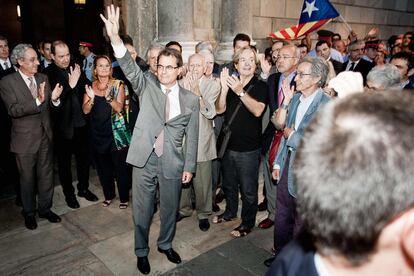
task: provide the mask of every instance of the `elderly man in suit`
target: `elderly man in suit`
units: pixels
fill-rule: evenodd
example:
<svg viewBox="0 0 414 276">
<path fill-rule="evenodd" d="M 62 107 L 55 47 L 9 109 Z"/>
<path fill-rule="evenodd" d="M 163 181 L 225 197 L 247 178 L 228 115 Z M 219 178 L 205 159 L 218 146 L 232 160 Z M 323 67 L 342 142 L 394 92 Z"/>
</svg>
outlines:
<svg viewBox="0 0 414 276">
<path fill-rule="evenodd" d="M 180 84 L 198 97 L 200 102 L 199 129 L 199 137 L 197 159 L 197 167 L 195 176 L 193 179 L 192 187 L 188 188 L 182 190 L 180 205 L 180 210 L 176 221 L 178 221 L 185 217 L 191 216 L 192 212 L 191 195 L 192 188 L 195 194 L 195 203 L 200 230 L 207 231 L 210 226 L 208 219 L 208 215 L 212 213 L 212 160 L 217 157 L 216 150 L 216 142 L 213 125 L 213 119 L 216 114 L 215 102 L 220 92 L 220 83 L 215 80 L 209 80 L 204 75 L 206 68 L 205 58 L 200 54 L 193 54 L 188 61 L 188 74 L 181 80 Z"/>
<path fill-rule="evenodd" d="M 57 84 L 52 93 L 46 75 L 37 73 L 39 63 L 36 51 L 28 44 L 19 44 L 13 49 L 11 57 L 12 61 L 20 70 L 3 78 L 0 82 L 0 92 L 8 113 L 12 118 L 11 143 L 10 149 L 15 155 L 20 176 L 21 194 L 26 228 L 33 230 L 37 227 L 35 216 L 36 212 L 36 188 L 38 193 L 38 203 L 37 208 L 40 217 L 47 218 L 51 223 L 61 222 L 60 217 L 51 211 L 53 193 L 52 138 L 52 133 L 49 109 L 49 104 L 59 105 L 58 99 L 63 89 Z"/>
<path fill-rule="evenodd" d="M 281 250 L 293 237 L 301 227 L 301 223 L 296 212 L 296 189 L 294 184 L 293 171 L 293 166 L 297 149 L 300 141 L 307 126 L 316 114 L 318 109 L 330 99 L 321 88 L 324 87 L 329 71 L 327 62 L 321 58 L 305 58 L 299 63 L 295 79 L 296 83 L 296 90 L 302 92 L 294 94 L 295 88 L 291 87 L 288 81 L 284 82 L 282 87 L 284 98 L 281 106 L 277 111 L 275 116 L 272 120 L 277 129 L 283 129 L 283 136 L 273 167 L 272 175 L 274 179 L 278 181 L 277 187 L 276 210 L 274 234 L 274 243 L 275 253 L 278 254 Z M 274 259 L 274 257 L 265 261 L 265 265 L 270 265 Z"/>
<path fill-rule="evenodd" d="M 117 59 L 127 78 L 131 83 L 135 93 L 140 97 L 140 110 L 131 142 L 127 158 L 127 162 L 133 165 L 133 203 L 135 231 L 135 253 L 137 257 L 137 267 L 142 273 L 147 274 L 151 271 L 147 256 L 149 252 L 148 242 L 149 230 L 153 213 L 157 182 L 159 182 L 160 202 L 160 232 L 158 240 L 158 251 L 165 254 L 170 262 L 181 263 L 181 258 L 172 248 L 172 242 L 176 227 L 176 215 L 178 211 L 182 183 L 189 183 L 196 168 L 198 136 L 199 106 L 199 98 L 189 91 L 179 86 L 177 80 L 183 64 L 181 56 L 175 49 L 165 49 L 159 53 L 157 68 L 157 77 L 143 73 L 127 51 L 119 36 L 119 10 L 112 5 L 107 8 L 107 18 L 101 15 Z"/>
<path fill-rule="evenodd" d="M 282 90 L 282 83 L 286 78 L 293 86 L 296 73 L 296 69 L 299 63 L 300 53 L 299 49 L 294 45 L 286 45 L 279 50 L 276 59 L 276 64 L 278 71 L 278 73 L 271 74 L 267 80 L 267 88 L 269 100 L 269 113 L 270 118 L 280 106 L 284 98 Z M 268 213 L 268 217 L 259 223 L 258 227 L 262 229 L 267 229 L 273 226 L 275 217 L 276 191 L 276 187 L 273 183 L 271 174 L 273 162 L 275 158 L 282 134 L 281 130 L 277 130 L 272 122 L 269 122 L 263 134 L 263 143 L 262 150 L 264 154 L 263 171 L 266 194 L 265 201 Z"/>
</svg>

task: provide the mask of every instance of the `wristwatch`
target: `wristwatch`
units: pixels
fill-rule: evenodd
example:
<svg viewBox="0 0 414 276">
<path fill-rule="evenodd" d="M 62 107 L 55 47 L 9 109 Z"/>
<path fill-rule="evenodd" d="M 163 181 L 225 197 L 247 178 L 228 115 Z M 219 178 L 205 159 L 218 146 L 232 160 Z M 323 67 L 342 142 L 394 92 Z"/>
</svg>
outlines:
<svg viewBox="0 0 414 276">
<path fill-rule="evenodd" d="M 241 98 L 242 97 L 246 95 L 246 94 L 243 90 L 238 96 Z"/>
<path fill-rule="evenodd" d="M 289 105 L 287 104 L 282 103 L 281 108 L 287 110 Z"/>
</svg>

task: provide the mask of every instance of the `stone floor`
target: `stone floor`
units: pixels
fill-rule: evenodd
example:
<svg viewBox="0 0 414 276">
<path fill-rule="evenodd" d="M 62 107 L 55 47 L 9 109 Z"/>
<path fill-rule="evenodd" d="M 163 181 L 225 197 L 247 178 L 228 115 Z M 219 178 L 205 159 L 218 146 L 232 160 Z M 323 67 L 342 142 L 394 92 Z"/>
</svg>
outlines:
<svg viewBox="0 0 414 276">
<path fill-rule="evenodd" d="M 81 208 L 74 210 L 67 207 L 60 186 L 56 186 L 55 190 L 53 211 L 62 216 L 62 223 L 52 224 L 44 219 L 38 219 L 38 229 L 30 231 L 25 228 L 19 207 L 15 206 L 13 199 L 0 199 L 0 275 L 138 275 L 133 247 L 133 228 L 131 208 L 121 211 L 118 207 L 119 201 L 115 201 L 110 207 L 104 208 L 100 205 L 103 197 L 96 175 L 92 175 L 90 189 L 97 194 L 100 199 L 99 203 L 91 203 L 79 197 Z M 157 252 L 156 241 L 159 231 L 159 218 L 158 213 L 154 217 L 150 235 L 150 250 L 151 275 L 238 275 L 263 275 L 266 270 L 262 263 L 268 256 L 272 243 L 272 229 L 262 230 L 257 228 L 247 237 L 234 239 L 229 235 L 230 231 L 241 222 L 238 220 L 216 225 L 212 224 L 209 231 L 201 232 L 198 227 L 198 223 L 195 213 L 191 218 L 187 218 L 178 223 L 173 246 L 183 259 L 183 263 L 178 266 L 169 262 L 164 255 Z M 257 214 L 257 222 L 266 217 L 266 211 Z M 220 208 L 224 208 L 223 202 Z"/>
</svg>

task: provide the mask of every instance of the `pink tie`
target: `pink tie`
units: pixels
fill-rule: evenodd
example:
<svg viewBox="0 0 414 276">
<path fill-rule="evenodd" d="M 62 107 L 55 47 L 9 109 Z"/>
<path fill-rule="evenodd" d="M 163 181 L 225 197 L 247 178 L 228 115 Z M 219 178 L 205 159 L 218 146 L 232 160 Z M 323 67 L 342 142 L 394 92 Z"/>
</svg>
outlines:
<svg viewBox="0 0 414 276">
<path fill-rule="evenodd" d="M 282 87 L 281 86 L 278 92 L 278 107 L 279 107 L 281 106 L 284 99 L 284 96 L 282 91 Z"/>
<path fill-rule="evenodd" d="M 164 134 L 164 129 L 162 129 L 155 142 L 154 146 L 154 150 L 155 154 L 159 157 L 163 154 Z M 165 121 L 168 121 L 169 117 L 170 106 L 168 94 L 172 91 L 170 89 L 166 89 L 165 92 L 166 99 L 165 110 Z"/>
</svg>

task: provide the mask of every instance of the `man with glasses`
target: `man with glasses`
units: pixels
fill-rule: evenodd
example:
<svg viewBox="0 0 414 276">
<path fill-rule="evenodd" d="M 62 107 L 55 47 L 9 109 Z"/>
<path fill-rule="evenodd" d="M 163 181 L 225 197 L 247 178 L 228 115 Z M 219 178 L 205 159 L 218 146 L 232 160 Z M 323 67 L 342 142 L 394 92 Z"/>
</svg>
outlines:
<svg viewBox="0 0 414 276">
<path fill-rule="evenodd" d="M 283 100 L 282 84 L 285 79 L 293 86 L 296 73 L 296 69 L 299 62 L 300 52 L 298 48 L 294 45 L 286 45 L 279 50 L 275 60 L 278 72 L 269 76 L 267 83 L 268 91 L 270 118 L 280 106 Z M 258 227 L 262 229 L 270 228 L 274 224 L 276 195 L 276 187 L 273 183 L 271 175 L 271 170 L 274 158 L 277 151 L 277 146 L 280 139 L 280 132 L 278 134 L 273 123 L 269 121 L 269 122 L 263 136 L 263 146 L 264 160 L 263 164 L 264 168 L 264 179 L 266 194 L 268 217 L 259 223 Z"/>
<path fill-rule="evenodd" d="M 305 58 L 298 65 L 295 79 L 296 83 L 296 89 L 286 81 L 282 84 L 282 90 L 284 97 L 281 107 L 277 110 L 276 114 L 272 119 L 277 129 L 283 130 L 283 135 L 273 167 L 272 176 L 277 183 L 276 216 L 275 220 L 274 237 L 275 254 L 277 255 L 288 242 L 297 234 L 301 227 L 301 223 L 296 211 L 296 189 L 293 176 L 293 167 L 296 153 L 300 141 L 307 126 L 315 115 L 318 109 L 330 99 L 321 88 L 325 85 L 329 70 L 326 61 L 321 58 Z M 265 265 L 270 265 L 274 259 L 274 257 L 265 261 Z M 294 93 L 299 90 L 301 93 Z"/>
<path fill-rule="evenodd" d="M 362 76 L 364 81 L 364 86 L 366 83 L 366 77 L 371 69 L 373 68 L 374 64 L 366 60 L 362 59 L 362 57 L 364 53 L 364 42 L 361 40 L 357 40 L 352 42 L 348 45 L 349 60 L 343 64 L 342 71 L 349 71 L 360 72 Z"/>
<path fill-rule="evenodd" d="M 174 237 L 176 225 L 176 216 L 179 204 L 182 183 L 190 183 L 196 168 L 197 147 L 198 143 L 199 97 L 179 86 L 177 80 L 182 68 L 183 62 L 180 54 L 177 50 L 167 48 L 161 51 L 158 57 L 157 72 L 157 78 L 143 72 L 131 57 L 119 36 L 119 10 L 112 5 L 107 7 L 107 18 L 101 15 L 114 50 L 114 54 L 126 76 L 131 83 L 134 91 L 141 98 L 141 107 L 132 138 L 127 158 L 127 162 L 133 165 L 133 181 L 132 194 L 135 230 L 135 253 L 137 257 L 137 266 L 140 272 L 144 274 L 150 273 L 150 265 L 148 259 L 149 249 L 148 245 L 149 231 L 154 209 L 154 203 L 157 185 L 159 182 L 160 206 L 160 234 L 157 242 L 158 251 L 166 255 L 169 261 L 177 264 L 182 262 L 179 254 L 172 249 L 172 241 Z"/>
</svg>

